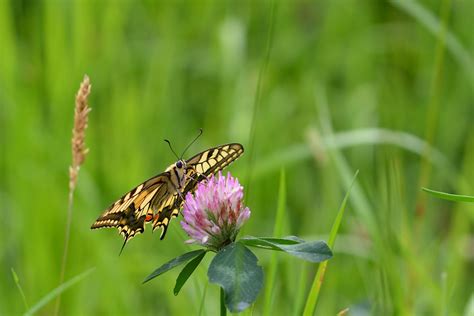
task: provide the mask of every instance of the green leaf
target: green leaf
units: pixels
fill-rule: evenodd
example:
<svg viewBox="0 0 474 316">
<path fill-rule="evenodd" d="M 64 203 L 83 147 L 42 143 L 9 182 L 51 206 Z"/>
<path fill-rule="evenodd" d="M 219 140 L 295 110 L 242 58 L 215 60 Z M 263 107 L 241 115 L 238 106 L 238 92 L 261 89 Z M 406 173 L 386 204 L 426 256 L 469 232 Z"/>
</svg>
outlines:
<svg viewBox="0 0 474 316">
<path fill-rule="evenodd" d="M 321 262 L 329 259 L 332 257 L 332 253 L 328 245 L 323 241 L 313 241 L 307 242 L 293 236 L 281 238 L 262 238 L 249 236 L 238 240 L 246 245 L 265 249 L 283 251 L 289 254 L 311 262 Z"/>
<path fill-rule="evenodd" d="M 328 260 L 332 257 L 332 251 L 324 241 L 312 241 L 293 245 L 284 245 L 280 246 L 282 250 L 292 255 L 308 261 L 316 263 Z"/>
<path fill-rule="evenodd" d="M 474 201 L 474 196 L 462 195 L 452 194 L 439 191 L 437 191 L 426 188 L 423 187 L 422 190 L 432 195 L 442 199 L 459 202 L 469 202 L 473 203 Z"/>
<path fill-rule="evenodd" d="M 206 253 L 204 250 L 203 252 L 196 257 L 188 263 L 186 265 L 180 273 L 177 279 L 176 278 L 176 283 L 174 289 L 174 295 L 178 295 L 179 292 L 185 283 L 192 274 L 204 257 Z"/>
<path fill-rule="evenodd" d="M 283 251 L 278 245 L 293 245 L 303 243 L 306 241 L 295 236 L 289 236 L 280 238 L 268 237 L 262 237 L 246 236 L 239 240 L 240 241 L 247 245 L 260 248 L 274 250 L 278 250 Z"/>
<path fill-rule="evenodd" d="M 208 277 L 210 282 L 218 284 L 224 289 L 225 295 L 225 306 L 233 313 L 237 313 L 242 311 L 251 305 L 256 299 L 263 285 L 263 270 L 257 263 L 257 257 L 246 247 L 242 243 L 239 242 L 228 245 L 216 254 L 211 263 L 208 270 Z"/>
<path fill-rule="evenodd" d="M 51 291 L 43 297 L 27 311 L 24 314 L 24 316 L 29 316 L 34 314 L 37 312 L 52 300 L 60 294 L 75 284 L 83 279 L 91 273 L 96 268 L 91 268 L 63 283 Z"/>
<path fill-rule="evenodd" d="M 200 250 L 196 250 L 186 253 L 171 260 L 161 266 L 148 276 L 147 275 L 146 279 L 142 282 L 145 283 L 158 276 L 172 269 L 177 266 L 186 262 L 202 254 L 206 250 L 201 249 Z"/>
</svg>

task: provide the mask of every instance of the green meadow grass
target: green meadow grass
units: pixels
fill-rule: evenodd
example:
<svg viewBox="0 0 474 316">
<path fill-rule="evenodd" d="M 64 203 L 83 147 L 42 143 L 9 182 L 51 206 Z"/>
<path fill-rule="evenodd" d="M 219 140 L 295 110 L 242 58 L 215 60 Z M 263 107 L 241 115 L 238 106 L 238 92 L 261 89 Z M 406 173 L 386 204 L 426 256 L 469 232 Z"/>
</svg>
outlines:
<svg viewBox="0 0 474 316">
<path fill-rule="evenodd" d="M 177 297 L 172 294 L 178 270 L 143 285 L 143 279 L 164 262 L 196 247 L 183 243 L 188 238 L 174 219 L 163 242 L 149 230 L 132 240 L 118 257 L 122 240 L 115 229 L 91 231 L 89 227 L 109 204 L 140 182 L 160 172 L 176 160 L 163 139 L 170 139 L 179 153 L 203 127 L 204 133 L 185 156 L 225 142 L 242 142 L 247 152 L 228 169 L 246 188 L 246 201 L 253 214 L 241 233 L 256 236 L 298 236 L 308 240 L 327 240 L 356 170 L 358 174 L 349 197 L 317 301 L 316 315 L 334 315 L 349 307 L 348 315 L 474 315 L 474 204 L 439 199 L 422 188 L 468 196 L 474 195 L 474 39 L 472 32 L 474 1 L 288 1 L 284 0 L 252 1 L 9 1 L 0 2 L 0 200 L 2 219 L 0 233 L 0 315 L 19 315 L 29 311 L 43 316 L 54 313 L 55 295 L 62 292 L 60 315 L 215 315 L 219 313 L 219 289 L 207 281 L 206 270 L 211 257 L 207 255 Z M 265 286 L 255 304 L 242 315 L 302 315 L 318 266 L 278 253 L 255 251 L 266 274 Z M 80 171 L 75 196 L 65 282 L 59 285 L 67 213 L 68 175 L 74 96 L 85 73 L 91 78 L 90 117 L 85 140 L 90 151 Z"/>
</svg>

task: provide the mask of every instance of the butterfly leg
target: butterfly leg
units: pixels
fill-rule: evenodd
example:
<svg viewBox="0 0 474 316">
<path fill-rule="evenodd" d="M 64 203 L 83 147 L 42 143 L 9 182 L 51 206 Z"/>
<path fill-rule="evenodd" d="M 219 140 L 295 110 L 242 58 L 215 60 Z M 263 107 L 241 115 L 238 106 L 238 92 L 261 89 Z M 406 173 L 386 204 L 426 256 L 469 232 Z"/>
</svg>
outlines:
<svg viewBox="0 0 474 316">
<path fill-rule="evenodd" d="M 197 175 L 206 179 L 207 180 L 209 180 L 209 177 L 204 174 L 203 174 L 199 172 L 195 171 Z M 199 179 L 192 176 L 189 176 L 195 181 L 199 181 Z"/>
<path fill-rule="evenodd" d="M 186 201 L 184 196 L 183 196 L 181 191 L 179 190 L 175 191 L 177 192 L 181 200 L 182 202 L 183 200 L 183 204 L 186 204 Z M 179 214 L 183 214 L 181 212 L 181 207 L 178 207 L 178 210 Z"/>
</svg>

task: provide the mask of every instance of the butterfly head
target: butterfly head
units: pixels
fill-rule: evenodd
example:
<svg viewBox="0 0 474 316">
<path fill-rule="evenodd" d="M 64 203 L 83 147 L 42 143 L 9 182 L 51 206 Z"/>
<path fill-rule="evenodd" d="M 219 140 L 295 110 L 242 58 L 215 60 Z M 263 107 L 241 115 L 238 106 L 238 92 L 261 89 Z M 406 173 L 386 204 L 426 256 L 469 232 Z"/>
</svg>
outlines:
<svg viewBox="0 0 474 316">
<path fill-rule="evenodd" d="M 175 164 L 176 168 L 179 169 L 185 169 L 186 167 L 186 163 L 185 161 L 180 159 L 181 160 L 178 160 Z"/>
</svg>

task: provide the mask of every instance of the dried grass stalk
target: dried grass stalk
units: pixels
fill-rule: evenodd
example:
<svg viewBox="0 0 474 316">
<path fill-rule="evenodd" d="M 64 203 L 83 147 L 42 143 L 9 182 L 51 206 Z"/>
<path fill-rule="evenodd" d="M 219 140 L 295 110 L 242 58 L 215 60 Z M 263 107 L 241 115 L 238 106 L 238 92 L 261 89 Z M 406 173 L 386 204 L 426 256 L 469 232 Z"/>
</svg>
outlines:
<svg viewBox="0 0 474 316">
<path fill-rule="evenodd" d="M 75 102 L 74 125 L 72 132 L 72 163 L 69 169 L 69 192 L 67 216 L 63 254 L 61 266 L 59 285 L 63 283 L 65 274 L 68 252 L 68 247 L 70 236 L 70 231 L 72 219 L 73 199 L 79 170 L 85 159 L 88 150 L 85 146 L 85 134 L 88 124 L 88 115 L 91 109 L 88 105 L 88 99 L 91 89 L 89 77 L 85 75 L 77 94 Z M 56 301 L 55 311 L 55 315 L 59 314 L 60 303 L 61 299 L 61 294 L 59 294 Z"/>
<path fill-rule="evenodd" d="M 89 77 L 85 75 L 78 92 L 76 96 L 74 120 L 74 126 L 72 132 L 72 165 L 70 166 L 69 173 L 70 180 L 69 185 L 70 190 L 74 190 L 77 181 L 77 177 L 80 167 L 83 163 L 88 152 L 88 148 L 85 147 L 85 131 L 88 125 L 88 115 L 91 109 L 88 105 L 87 100 L 91 90 L 91 87 Z"/>
</svg>

